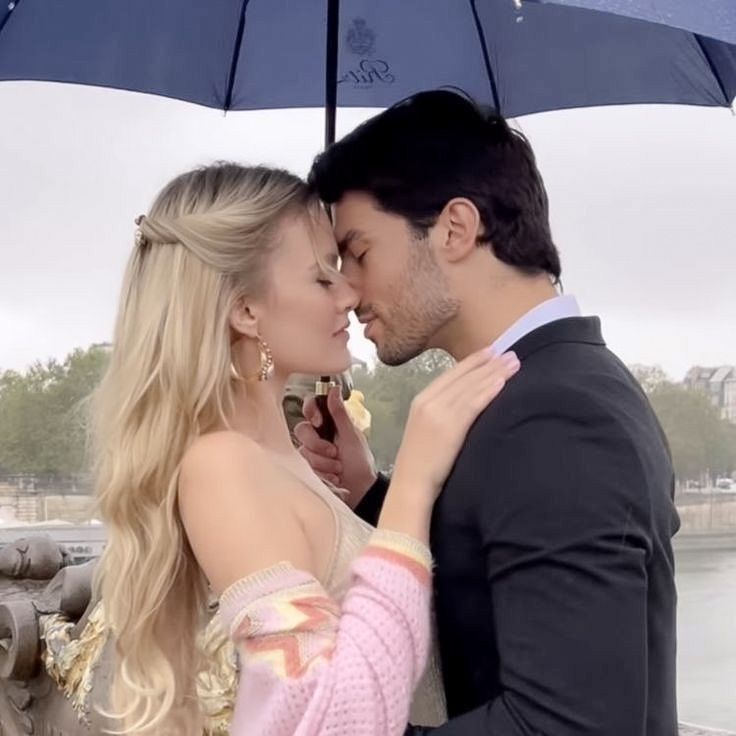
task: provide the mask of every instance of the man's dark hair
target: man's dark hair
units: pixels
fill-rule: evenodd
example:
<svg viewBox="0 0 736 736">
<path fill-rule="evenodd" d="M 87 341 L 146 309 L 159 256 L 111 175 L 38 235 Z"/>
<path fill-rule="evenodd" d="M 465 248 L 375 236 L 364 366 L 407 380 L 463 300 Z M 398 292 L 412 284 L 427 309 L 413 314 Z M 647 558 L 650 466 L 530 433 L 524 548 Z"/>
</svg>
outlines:
<svg viewBox="0 0 736 736">
<path fill-rule="evenodd" d="M 406 99 L 367 121 L 316 158 L 307 181 L 325 203 L 337 203 L 346 192 L 357 191 L 371 194 L 383 210 L 405 217 L 417 233 L 424 236 L 448 202 L 454 197 L 465 197 L 474 203 L 481 216 L 483 231 L 480 242 L 491 243 L 496 258 L 529 274 L 547 272 L 557 281 L 560 275 L 559 257 L 550 232 L 547 195 L 531 147 L 523 134 L 510 128 L 507 122 L 493 110 L 486 110 L 456 92 L 439 90 L 419 93 Z"/>
</svg>

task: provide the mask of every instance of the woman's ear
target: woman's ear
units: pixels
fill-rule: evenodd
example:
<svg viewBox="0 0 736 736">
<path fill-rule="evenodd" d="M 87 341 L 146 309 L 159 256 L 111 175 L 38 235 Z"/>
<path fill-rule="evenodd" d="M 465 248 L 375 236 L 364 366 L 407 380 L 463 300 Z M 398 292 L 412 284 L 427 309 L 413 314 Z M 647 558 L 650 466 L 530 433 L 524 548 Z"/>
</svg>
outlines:
<svg viewBox="0 0 736 736">
<path fill-rule="evenodd" d="M 229 322 L 231 329 L 235 332 L 237 337 L 245 336 L 255 338 L 258 336 L 258 319 L 257 314 L 258 310 L 253 304 L 248 302 L 243 296 L 236 300 L 231 308 L 229 316 Z"/>
<path fill-rule="evenodd" d="M 474 251 L 483 228 L 479 211 L 471 200 L 463 197 L 458 197 L 447 202 L 438 219 L 438 223 L 442 223 L 445 236 L 444 241 L 440 247 L 438 255 L 448 262 L 457 262 L 462 260 Z"/>
</svg>

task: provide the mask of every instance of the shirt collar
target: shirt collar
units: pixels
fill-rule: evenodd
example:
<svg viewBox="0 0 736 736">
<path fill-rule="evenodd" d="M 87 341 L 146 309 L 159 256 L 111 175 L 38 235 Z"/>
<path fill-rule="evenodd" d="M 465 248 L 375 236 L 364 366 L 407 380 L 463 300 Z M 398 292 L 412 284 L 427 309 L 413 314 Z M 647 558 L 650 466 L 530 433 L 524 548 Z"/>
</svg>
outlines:
<svg viewBox="0 0 736 736">
<path fill-rule="evenodd" d="M 512 325 L 493 342 L 492 346 L 498 356 L 503 353 L 525 336 L 538 328 L 551 322 L 566 318 L 582 316 L 577 300 L 571 294 L 552 298 L 541 303 L 526 313 Z"/>
</svg>

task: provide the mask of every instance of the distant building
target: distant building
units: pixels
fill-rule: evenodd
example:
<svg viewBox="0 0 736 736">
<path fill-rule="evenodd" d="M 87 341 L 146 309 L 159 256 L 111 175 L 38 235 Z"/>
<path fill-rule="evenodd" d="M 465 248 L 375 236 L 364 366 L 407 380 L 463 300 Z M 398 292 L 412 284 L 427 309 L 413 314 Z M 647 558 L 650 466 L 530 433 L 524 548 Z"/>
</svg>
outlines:
<svg viewBox="0 0 736 736">
<path fill-rule="evenodd" d="M 720 411 L 723 418 L 736 424 L 736 366 L 707 367 L 694 366 L 687 373 L 683 383 L 689 388 L 698 389 L 708 394 L 712 402 Z"/>
</svg>

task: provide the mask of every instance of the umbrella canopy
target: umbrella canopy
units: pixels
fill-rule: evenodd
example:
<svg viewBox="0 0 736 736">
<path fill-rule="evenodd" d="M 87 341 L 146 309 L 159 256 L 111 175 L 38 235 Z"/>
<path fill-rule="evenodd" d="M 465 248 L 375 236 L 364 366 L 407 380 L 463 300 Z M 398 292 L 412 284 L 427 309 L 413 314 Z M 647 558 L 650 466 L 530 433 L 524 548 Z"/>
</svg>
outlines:
<svg viewBox="0 0 736 736">
<path fill-rule="evenodd" d="M 736 4 L 731 0 L 648 0 L 515 0 L 518 6 L 530 2 L 545 3 L 572 6 L 603 12 L 612 13 L 675 27 L 695 33 L 703 37 L 720 40 L 732 44 L 736 44 Z"/>
<path fill-rule="evenodd" d="M 418 90 L 455 85 L 509 117 L 562 108 L 633 103 L 675 103 L 729 107 L 736 93 L 736 46 L 682 29 L 610 13 L 595 12 L 570 5 L 510 0 L 213 0 L 204 4 L 177 0 L 84 0 L 14 0 L 0 18 L 0 79 L 72 82 L 153 93 L 226 110 L 297 107 L 341 106 L 386 107 Z"/>
</svg>

